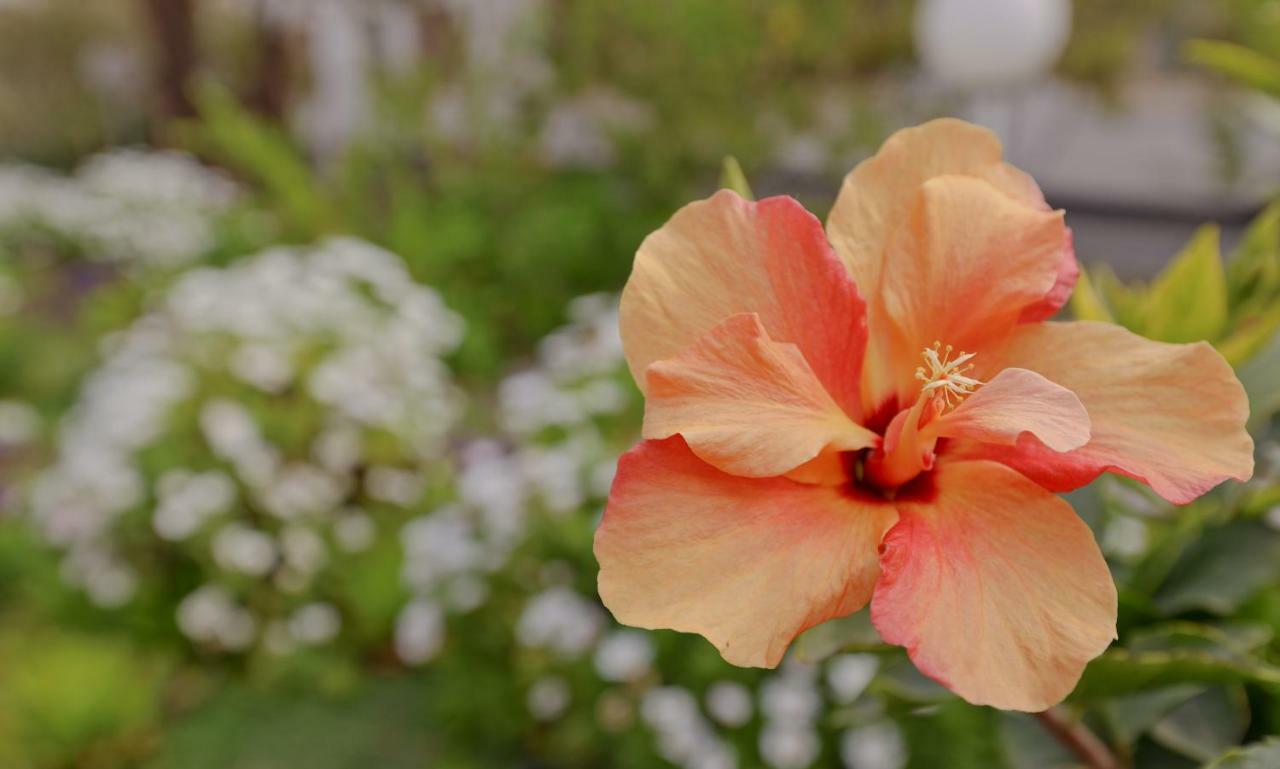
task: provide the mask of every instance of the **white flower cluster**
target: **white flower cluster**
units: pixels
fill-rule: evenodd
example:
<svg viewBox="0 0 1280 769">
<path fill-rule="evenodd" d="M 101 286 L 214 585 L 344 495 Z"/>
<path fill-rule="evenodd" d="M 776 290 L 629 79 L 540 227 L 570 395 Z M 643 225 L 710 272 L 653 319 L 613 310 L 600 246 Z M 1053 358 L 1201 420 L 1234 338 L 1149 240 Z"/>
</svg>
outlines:
<svg viewBox="0 0 1280 769">
<path fill-rule="evenodd" d="M 72 176 L 61 176 L 27 165 L 0 166 L 0 231 L 27 228 L 45 230 L 83 246 L 87 257 L 96 261 L 153 267 L 175 267 L 190 263 L 214 245 L 216 219 L 230 209 L 238 195 L 238 187 L 222 174 L 204 166 L 190 156 L 178 152 L 120 149 L 89 158 Z"/>
<path fill-rule="evenodd" d="M 666 679 L 655 663 L 656 652 L 650 632 L 609 627 L 597 602 L 564 586 L 552 585 L 531 596 L 515 629 L 519 645 L 552 653 L 553 667 L 590 659 L 601 682 L 595 709 L 602 728 L 610 732 L 617 714 L 636 710 L 655 738 L 657 753 L 674 765 L 694 769 L 735 769 L 740 761 L 732 739 L 759 716 L 757 749 L 761 762 L 774 769 L 805 769 L 821 764 L 824 740 L 835 739 L 846 769 L 902 769 L 906 755 L 897 728 L 866 707 L 860 724 L 833 736 L 821 719 L 830 706 L 850 706 L 857 702 L 880 668 L 879 658 L 871 654 L 841 654 L 814 665 L 789 658 L 779 670 L 768 674 L 754 686 L 724 679 L 707 686 L 701 704 L 694 690 L 678 679 Z M 527 705 L 534 719 L 553 723 L 574 704 L 565 677 L 554 667 L 535 681 L 526 694 Z"/>
<path fill-rule="evenodd" d="M 30 498 L 35 520 L 48 540 L 65 551 L 65 576 L 105 607 L 128 601 L 160 548 L 181 552 L 201 567 L 206 582 L 183 601 L 176 617 L 181 630 L 196 642 L 227 650 L 242 650 L 260 642 L 274 651 L 325 643 L 340 632 L 342 615 L 320 595 L 319 577 L 335 556 L 371 548 L 380 529 L 392 532 L 404 516 L 383 525 L 377 511 L 412 507 L 445 463 L 445 440 L 458 419 L 462 399 L 440 357 L 457 347 L 463 324 L 431 289 L 414 283 L 397 256 L 357 240 L 335 239 L 309 249 L 274 248 L 224 269 L 198 268 L 181 277 L 157 308 L 105 343 L 105 363 L 87 379 L 79 399 L 60 428 L 58 461 L 35 480 Z M 245 594 L 267 590 L 282 596 L 271 611 L 247 604 Z M 408 569 L 425 569 L 413 558 L 441 556 L 444 569 L 457 554 L 438 548 L 410 553 Z"/>
<path fill-rule="evenodd" d="M 634 395 L 619 383 L 625 368 L 617 332 L 617 297 L 603 294 L 578 298 L 569 306 L 570 323 L 542 340 L 534 367 L 511 375 L 500 384 L 498 423 L 507 440 L 475 439 L 460 447 L 456 455 L 455 501 L 407 523 L 401 533 L 405 556 L 402 579 L 414 598 L 398 618 L 396 648 L 401 659 L 414 665 L 426 662 L 441 650 L 445 630 L 443 618 L 450 611 L 465 612 L 480 606 L 488 596 L 488 575 L 506 566 L 513 550 L 524 541 L 531 511 L 563 516 L 605 499 L 616 461 L 595 420 L 615 414 L 627 406 Z M 564 587 L 555 587 L 533 601 L 516 629 L 521 642 L 571 658 L 584 653 L 597 640 L 604 619 L 595 605 Z M 536 434 L 553 425 L 563 429 L 553 440 L 540 440 Z M 547 683 L 544 692 L 559 691 L 554 683 Z"/>
<path fill-rule="evenodd" d="M 510 434 L 521 437 L 530 436 L 547 427 L 573 428 L 588 424 L 596 417 L 616 414 L 628 405 L 631 394 L 624 382 L 625 372 L 622 344 L 618 331 L 617 296 L 602 294 L 593 294 L 574 299 L 568 309 L 570 323 L 547 336 L 539 343 L 536 366 L 510 376 L 501 383 L 499 394 L 499 417 L 502 427 Z"/>
</svg>

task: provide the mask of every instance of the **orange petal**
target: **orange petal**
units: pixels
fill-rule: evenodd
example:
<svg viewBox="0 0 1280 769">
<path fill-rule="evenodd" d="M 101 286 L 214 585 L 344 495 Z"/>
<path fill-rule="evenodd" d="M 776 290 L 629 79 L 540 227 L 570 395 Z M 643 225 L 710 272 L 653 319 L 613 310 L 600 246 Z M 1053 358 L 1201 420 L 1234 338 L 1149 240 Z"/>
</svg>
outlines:
<svg viewBox="0 0 1280 769">
<path fill-rule="evenodd" d="M 885 321 L 877 299 L 884 265 L 898 258 L 887 246 L 911 214 L 921 185 L 930 179 L 947 174 L 982 179 L 1013 203 L 1041 211 L 1049 210 L 1038 187 L 1028 175 L 1002 161 L 1002 148 L 996 136 L 986 129 L 949 117 L 902 130 L 889 138 L 874 156 L 860 164 L 846 177 L 826 224 L 829 238 L 868 300 L 873 332 L 867 366 L 866 399 L 874 409 L 894 390 L 899 370 L 883 353 L 889 331 L 880 331 Z M 1079 273 L 1069 235 L 1064 227 L 1055 264 L 1055 278 L 1046 289 L 1046 293 L 1024 309 L 1025 320 L 1038 320 L 1052 315 L 1066 300 Z M 1000 261 L 992 265 L 993 273 L 1006 269 Z"/>
<path fill-rule="evenodd" d="M 851 421 L 826 392 L 795 344 L 772 342 L 756 314 L 738 314 L 723 322 L 676 357 L 654 363 L 646 370 L 646 405 L 643 436 L 649 439 L 663 439 L 679 433 L 698 457 L 726 472 L 745 477 L 769 477 L 781 475 L 817 457 L 823 449 L 854 450 L 875 445 L 878 436 Z"/>
<path fill-rule="evenodd" d="M 837 488 L 805 485 L 784 479 L 744 479 L 724 474 L 696 458 L 679 438 L 643 442 L 622 457 L 605 514 L 595 538 L 595 554 L 600 564 L 599 591 L 604 603 L 621 623 L 648 628 L 667 628 L 701 634 L 713 643 L 728 662 L 742 666 L 775 667 L 794 637 L 814 624 L 855 611 L 867 602 L 878 572 L 876 552 L 882 535 L 894 522 L 893 508 L 885 502 L 860 501 Z"/>
<path fill-rule="evenodd" d="M 1032 208 L 1013 201 L 984 181 L 962 176 L 941 176 L 924 182 L 906 219 L 886 247 L 891 259 L 885 264 L 878 295 L 885 314 L 896 332 L 897 371 L 900 397 L 907 403 L 919 385 L 912 377 L 922 348 L 940 339 L 962 350 L 983 351 L 1009 333 L 1018 323 L 1023 310 L 1042 299 L 1057 281 L 1065 229 L 1061 213 Z"/>
<path fill-rule="evenodd" d="M 1074 253 L 1074 240 L 1070 228 L 1065 228 L 1065 238 L 1063 250 L 1060 256 L 1059 269 L 1054 285 L 1040 301 L 1024 309 L 1019 320 L 1024 323 L 1041 321 L 1051 317 L 1067 303 L 1080 276 L 1080 268 Z"/>
<path fill-rule="evenodd" d="M 916 667 L 972 703 L 1025 711 L 1041 711 L 1061 701 L 1074 687 L 1086 663 L 1104 650 L 1115 636 L 1117 595 L 1109 570 L 1091 533 L 1066 502 L 1000 464 L 989 462 L 940 463 L 927 490 L 900 496 L 895 503 L 901 518 L 883 540 L 880 576 L 872 602 L 872 619 L 885 641 L 905 646 Z"/>
<path fill-rule="evenodd" d="M 829 216 L 827 227 L 830 240 L 853 274 L 855 281 L 869 296 L 871 287 L 879 284 L 879 272 L 885 260 L 885 244 L 906 217 L 919 186 L 929 179 L 942 175 L 964 175 L 985 179 L 1009 197 L 1033 207 L 1047 208 L 1038 188 L 1031 177 L 1002 162 L 1002 147 L 998 138 L 990 130 L 956 119 L 944 118 L 901 130 L 889 137 L 874 156 L 861 163 L 846 176 Z"/>
<path fill-rule="evenodd" d="M 1044 445 L 1057 452 L 1069 451 L 1085 445 L 1090 437 L 1090 418 L 1085 408 L 1074 393 L 1034 372 L 1017 368 L 1003 370 L 949 413 L 930 423 L 925 429 L 941 437 L 967 438 L 988 443 L 1015 445 L 1020 436 L 1027 433 L 1035 435 Z"/>
<path fill-rule="evenodd" d="M 1091 416 L 1092 439 L 1083 447 L 1065 454 L 1054 453 L 1029 435 L 1020 439 L 1016 447 L 955 447 L 959 451 L 1002 461 L 1051 490 L 1066 491 L 1088 483 L 1104 471 L 1114 471 L 1149 484 L 1159 494 L 1173 503 L 1187 503 L 1226 479 L 1248 480 L 1253 470 L 1253 441 L 1245 429 L 1249 401 L 1229 365 L 1208 343 L 1169 344 L 1150 341 L 1112 324 L 1081 322 L 1031 324 L 1020 327 L 1000 357 L 1001 364 L 1028 368 L 1075 392 Z"/>
<path fill-rule="evenodd" d="M 724 320 L 739 313 L 755 312 L 774 341 L 795 343 L 829 394 L 856 420 L 860 415 L 859 382 L 866 337 L 865 306 L 848 272 L 828 245 L 820 223 L 792 198 L 778 197 L 749 203 L 731 191 L 720 191 L 710 198 L 687 205 L 642 243 L 621 300 L 621 333 L 629 366 L 639 385 L 645 387 L 643 373 L 652 362 L 673 357 Z"/>
</svg>

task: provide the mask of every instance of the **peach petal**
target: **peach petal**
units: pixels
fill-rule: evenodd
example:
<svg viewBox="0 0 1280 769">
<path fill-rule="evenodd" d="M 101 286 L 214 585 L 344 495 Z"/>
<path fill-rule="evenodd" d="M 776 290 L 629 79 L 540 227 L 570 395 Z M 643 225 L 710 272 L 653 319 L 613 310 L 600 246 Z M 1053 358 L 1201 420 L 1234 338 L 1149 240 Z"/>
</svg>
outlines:
<svg viewBox="0 0 1280 769">
<path fill-rule="evenodd" d="M 631 372 L 643 390 L 645 369 L 655 361 L 673 357 L 731 315 L 755 312 L 772 339 L 795 344 L 834 400 L 855 420 L 860 416 L 859 386 L 866 335 L 865 305 L 846 268 L 830 248 L 820 223 L 796 201 L 782 196 L 749 203 L 731 191 L 720 191 L 710 198 L 687 205 L 642 243 L 621 301 L 621 334 Z"/>
<path fill-rule="evenodd" d="M 957 119 L 943 118 L 898 131 L 888 138 L 874 156 L 861 163 L 846 176 L 828 219 L 827 230 L 831 243 L 850 269 L 857 284 L 869 293 L 871 286 L 879 285 L 879 273 L 884 263 L 886 241 L 906 217 L 919 186 L 931 178 L 942 175 L 962 175 L 984 178 L 1007 195 L 1028 205 L 1045 208 L 1043 197 L 1030 177 L 1002 162 L 1002 149 L 999 139 L 989 130 Z"/>
<path fill-rule="evenodd" d="M 928 425 L 926 430 L 941 437 L 967 438 L 988 443 L 1015 445 L 1022 434 L 1033 434 L 1046 446 L 1054 451 L 1063 452 L 1084 446 L 1090 438 L 1090 418 L 1079 398 L 1071 391 L 1034 372 L 1017 368 L 1010 368 L 1002 371 L 951 411 Z"/>
<path fill-rule="evenodd" d="M 1090 530 L 1064 501 L 1006 467 L 992 462 L 940 463 L 928 487 L 895 500 L 901 518 L 885 537 L 881 559 L 882 574 L 872 597 L 872 620 L 885 641 L 905 646 L 917 667 L 971 703 L 1024 711 L 1041 711 L 1061 701 L 1074 687 L 1088 661 L 1102 652 L 1115 636 L 1117 597 L 1112 578 Z"/>
<path fill-rule="evenodd" d="M 956 446 L 960 452 L 1002 461 L 1052 491 L 1069 491 L 1110 470 L 1144 482 L 1168 501 L 1186 504 L 1226 479 L 1248 480 L 1253 472 L 1253 441 L 1245 429 L 1249 401 L 1229 365 L 1208 343 L 1172 344 L 1150 341 L 1112 324 L 1081 321 L 1077 322 L 1031 324 L 1020 327 L 1000 356 L 1000 363 L 1032 370 L 1077 394 L 1090 416 L 1092 439 L 1081 448 L 1059 455 L 1031 436 L 1023 436 L 1015 447 Z"/>
<path fill-rule="evenodd" d="M 948 174 L 984 180 L 1014 204 L 1040 211 L 1048 211 L 1043 195 L 1031 177 L 1003 161 L 999 138 L 984 128 L 948 117 L 898 131 L 888 139 L 874 156 L 861 163 L 846 177 L 827 221 L 827 233 L 836 251 L 846 263 L 868 302 L 869 322 L 874 326 L 865 368 L 864 399 L 870 410 L 879 407 L 898 385 L 900 358 L 884 354 L 899 343 L 914 344 L 911 340 L 894 340 L 878 298 L 884 266 L 899 258 L 888 246 L 909 217 L 921 186 L 930 179 Z M 1054 263 L 1055 279 L 1047 285 L 1045 293 L 1023 308 L 1023 321 L 1038 320 L 1051 316 L 1067 299 L 1079 273 L 1069 235 L 1065 228 Z"/>
<path fill-rule="evenodd" d="M 909 403 L 920 385 L 912 377 L 923 348 L 940 339 L 960 350 L 982 351 L 997 343 L 1017 325 L 1022 312 L 1049 293 L 1059 275 L 1061 245 L 1065 231 L 1061 213 L 1032 208 L 1015 202 L 984 181 L 964 176 L 940 176 L 923 183 L 902 226 L 886 246 L 891 258 L 883 267 L 878 296 L 887 324 L 892 326 L 891 350 L 900 401 Z"/>
<path fill-rule="evenodd" d="M 1080 276 L 1080 268 L 1074 253 L 1074 239 L 1070 228 L 1066 228 L 1063 250 L 1060 256 L 1059 271 L 1054 284 L 1047 294 L 1038 302 L 1024 309 L 1020 317 L 1020 322 L 1025 323 L 1043 321 L 1053 316 L 1067 303 Z"/>
<path fill-rule="evenodd" d="M 698 457 L 726 472 L 745 477 L 771 477 L 786 473 L 817 457 L 824 449 L 855 450 L 875 445 L 877 435 L 851 421 L 827 393 L 795 344 L 772 342 L 756 314 L 738 314 L 721 323 L 676 357 L 653 363 L 646 371 L 647 398 L 643 434 L 646 439 L 663 439 L 679 433 Z"/>
<path fill-rule="evenodd" d="M 817 623 L 853 612 L 867 603 L 877 575 L 877 545 L 896 518 L 892 507 L 884 502 L 864 501 L 834 487 L 805 485 L 781 478 L 745 479 L 727 475 L 696 458 L 679 438 L 643 442 L 622 457 L 606 511 L 595 538 L 595 554 L 600 564 L 599 591 L 604 603 L 621 623 L 648 628 L 667 628 L 701 634 L 713 643 L 728 662 L 739 666 L 776 667 L 793 638 Z"/>
</svg>

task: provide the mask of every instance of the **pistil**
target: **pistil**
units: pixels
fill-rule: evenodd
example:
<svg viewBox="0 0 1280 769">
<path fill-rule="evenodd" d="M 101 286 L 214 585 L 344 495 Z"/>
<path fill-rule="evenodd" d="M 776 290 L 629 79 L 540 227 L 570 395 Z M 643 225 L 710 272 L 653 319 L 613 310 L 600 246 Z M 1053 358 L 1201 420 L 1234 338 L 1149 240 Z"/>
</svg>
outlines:
<svg viewBox="0 0 1280 769">
<path fill-rule="evenodd" d="M 975 367 L 971 361 L 975 354 L 962 351 L 953 357 L 954 347 L 937 342 L 922 351 L 925 364 L 917 369 L 915 377 L 923 382 L 919 395 L 911 408 L 898 414 L 886 430 L 882 447 L 869 453 L 865 465 L 865 477 L 868 482 L 884 490 L 895 489 L 933 467 L 937 437 L 930 430 L 921 430 L 935 419 L 956 406 L 984 383 L 967 375 Z"/>
</svg>

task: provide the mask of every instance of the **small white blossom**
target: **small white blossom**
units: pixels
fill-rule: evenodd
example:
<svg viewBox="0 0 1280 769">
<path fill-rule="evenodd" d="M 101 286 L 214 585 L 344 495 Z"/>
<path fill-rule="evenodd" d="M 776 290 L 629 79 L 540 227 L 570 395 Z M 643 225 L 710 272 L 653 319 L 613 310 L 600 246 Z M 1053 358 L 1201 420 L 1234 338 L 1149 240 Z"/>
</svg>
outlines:
<svg viewBox="0 0 1280 769">
<path fill-rule="evenodd" d="M 516 631 L 518 640 L 523 646 L 549 649 L 566 658 L 574 658 L 586 651 L 595 640 L 603 626 L 603 618 L 596 606 L 567 587 L 553 587 L 535 596 L 526 606 L 518 621 Z"/>
<path fill-rule="evenodd" d="M 552 721 L 561 716 L 570 704 L 571 694 L 567 683 L 561 678 L 553 676 L 546 676 L 535 682 L 529 689 L 526 700 L 529 711 L 539 721 Z"/>
<path fill-rule="evenodd" d="M 618 682 L 635 680 L 644 676 L 651 668 L 655 651 L 649 636 L 644 632 L 628 630 L 611 632 L 598 645 L 594 659 L 595 667 L 604 680 Z"/>
<path fill-rule="evenodd" d="M 294 611 L 288 622 L 290 636 L 301 645 L 319 645 L 331 641 L 341 629 L 341 617 L 337 609 L 328 603 L 317 602 L 305 605 Z"/>
<path fill-rule="evenodd" d="M 406 605 L 401 611 L 397 619 L 395 634 L 395 649 L 400 659 L 409 665 L 419 665 L 429 661 L 437 655 L 443 646 L 445 627 L 444 613 L 438 604 L 425 599 L 417 599 Z"/>
<path fill-rule="evenodd" d="M 872 654 L 841 654 L 827 661 L 826 674 L 828 685 L 836 702 L 843 704 L 850 704 L 860 696 L 875 676 L 879 667 L 879 658 Z"/>
<path fill-rule="evenodd" d="M 713 684 L 708 690 L 706 696 L 707 710 L 716 721 L 729 728 L 738 728 L 750 721 L 754 711 L 751 691 L 746 686 L 730 681 L 723 681 Z"/>
<path fill-rule="evenodd" d="M 902 769 L 906 762 L 906 751 L 901 733 L 893 723 L 888 721 L 883 721 L 847 731 L 842 735 L 840 752 L 842 760 L 847 769 Z"/>
<path fill-rule="evenodd" d="M 810 766 L 817 758 L 822 745 L 817 734 L 810 726 L 785 723 L 769 723 L 762 729 L 759 739 L 760 753 L 765 762 L 776 769 L 803 769 Z"/>
</svg>

